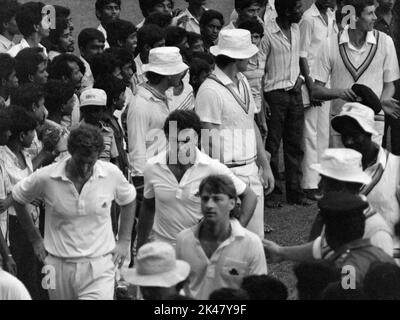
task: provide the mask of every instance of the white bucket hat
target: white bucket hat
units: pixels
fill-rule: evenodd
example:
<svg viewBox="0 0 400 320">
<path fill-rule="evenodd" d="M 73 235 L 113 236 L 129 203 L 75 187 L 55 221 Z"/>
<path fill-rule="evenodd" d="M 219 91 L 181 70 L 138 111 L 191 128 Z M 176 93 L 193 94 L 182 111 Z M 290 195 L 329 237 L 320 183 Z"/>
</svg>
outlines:
<svg viewBox="0 0 400 320">
<path fill-rule="evenodd" d="M 138 251 L 135 263 L 136 263 L 136 268 L 130 269 L 123 275 L 126 281 L 138 286 L 157 287 L 171 287 L 183 281 L 188 277 L 190 270 L 190 265 L 184 261 L 176 259 L 175 249 L 170 244 L 162 242 L 152 242 L 142 246 Z"/>
<path fill-rule="evenodd" d="M 106 106 L 107 104 L 107 95 L 105 91 L 100 89 L 98 89 L 91 88 L 83 91 L 80 96 L 80 107 L 89 106 L 87 105 L 102 106 Z"/>
<path fill-rule="evenodd" d="M 219 33 L 218 44 L 210 48 L 210 51 L 214 56 L 223 55 L 227 56 L 233 59 L 246 59 L 250 58 L 256 54 L 260 50 L 253 44 L 252 44 L 250 31 L 243 29 L 230 29 L 226 30 L 223 30 Z"/>
<path fill-rule="evenodd" d="M 358 152 L 352 149 L 338 148 L 334 149 L 326 149 L 322 155 L 321 159 L 321 163 L 311 165 L 310 168 L 325 176 L 341 181 L 350 182 L 355 182 L 365 184 L 369 184 L 372 178 L 364 172 L 361 164 L 362 155 Z"/>
<path fill-rule="evenodd" d="M 364 131 L 376 136 L 378 133 L 375 129 L 375 116 L 374 111 L 370 108 L 359 103 L 347 103 L 343 105 L 340 114 L 333 118 L 331 121 L 332 128 L 336 131 L 340 133 L 342 127 L 344 126 L 342 121 L 345 117 L 349 117 L 355 120 L 361 127 Z"/>
<path fill-rule="evenodd" d="M 150 50 L 149 57 L 149 63 L 144 65 L 143 66 L 144 73 L 150 71 L 158 74 L 167 76 L 172 75 L 176 75 L 188 70 L 189 67 L 183 61 L 179 48 L 175 47 L 158 47 Z"/>
</svg>

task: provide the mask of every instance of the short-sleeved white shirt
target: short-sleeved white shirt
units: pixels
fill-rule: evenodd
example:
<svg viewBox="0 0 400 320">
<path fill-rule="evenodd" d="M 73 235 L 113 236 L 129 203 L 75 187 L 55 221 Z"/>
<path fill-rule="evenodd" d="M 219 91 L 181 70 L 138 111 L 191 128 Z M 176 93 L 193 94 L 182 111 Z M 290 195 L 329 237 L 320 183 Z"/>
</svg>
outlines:
<svg viewBox="0 0 400 320">
<path fill-rule="evenodd" d="M 21 51 L 26 48 L 29 48 L 30 46 L 24 37 L 20 42 L 19 44 L 12 46 L 12 48 L 8 51 L 7 52 L 11 57 L 15 58 L 18 54 Z M 39 44 L 38 47 L 40 47 L 43 51 L 46 57 L 48 56 L 46 48 L 43 45 Z"/>
<path fill-rule="evenodd" d="M 184 28 L 187 32 L 193 32 L 199 34 L 200 34 L 200 26 L 199 22 L 190 12 L 187 7 L 187 9 L 185 10 L 179 15 L 177 17 L 173 18 L 172 25 Z M 183 24 L 177 25 L 178 20 L 184 16 L 188 16 L 188 20 L 187 22 Z M 205 8 L 203 9 L 207 10 L 209 9 Z"/>
<path fill-rule="evenodd" d="M 262 243 L 259 237 L 255 234 L 242 227 L 236 219 L 231 219 L 231 236 L 219 246 L 209 259 L 204 252 L 199 239 L 199 232 L 201 223 L 194 227 L 183 231 L 178 235 L 176 248 L 177 258 L 185 261 L 189 263 L 191 268 L 187 285 L 185 289 L 186 294 L 200 300 L 207 300 L 213 291 L 224 287 L 237 289 L 240 288 L 243 278 L 247 276 L 267 274 L 267 264 Z"/>
<path fill-rule="evenodd" d="M 249 163 L 255 160 L 257 155 L 255 130 L 254 127 L 254 115 L 256 108 L 256 104 L 252 95 L 249 83 L 246 78 L 242 73 L 238 73 L 237 78 L 243 80 L 239 82 L 239 89 L 225 73 L 220 68 L 216 67 L 213 73 L 224 85 L 222 85 L 211 79 L 207 79 L 201 86 L 196 97 L 195 109 L 202 122 L 210 123 L 220 125 L 220 138 L 223 143 L 223 164 L 242 163 Z M 250 101 L 248 110 L 246 113 L 226 86 L 230 86 L 243 100 L 245 93 L 245 89 L 242 85 L 246 86 L 246 90 L 250 93 Z M 202 147 L 207 147 L 204 143 Z"/>
<path fill-rule="evenodd" d="M 231 178 L 235 185 L 238 195 L 242 194 L 246 188 L 246 184 L 234 175 L 231 170 L 217 160 L 211 158 L 196 148 L 196 156 L 195 163 L 187 170 L 179 183 L 168 167 L 167 162 L 167 154 L 164 152 L 151 159 L 148 160 L 144 172 L 144 197 L 148 199 L 155 198 L 155 217 L 153 226 L 153 230 L 156 240 L 168 242 L 174 246 L 178 233 L 197 224 L 202 218 L 200 203 L 200 198 L 198 194 L 200 184 L 203 179 L 212 174 L 225 175 Z"/>
<path fill-rule="evenodd" d="M 113 199 L 120 206 L 128 205 L 136 199 L 136 190 L 125 178 L 119 168 L 112 164 L 102 161 L 97 161 L 93 169 L 93 173 L 79 194 L 74 185 L 66 176 L 66 165 L 70 158 L 40 169 L 27 178 L 18 183 L 14 188 L 12 193 L 15 200 L 22 204 L 26 204 L 39 197 L 44 199 L 46 212 L 44 244 L 46 249 L 51 255 L 62 258 L 80 258 L 84 257 L 91 258 L 100 257 L 109 253 L 115 248 L 115 241 L 112 229 L 110 210 Z"/>
</svg>

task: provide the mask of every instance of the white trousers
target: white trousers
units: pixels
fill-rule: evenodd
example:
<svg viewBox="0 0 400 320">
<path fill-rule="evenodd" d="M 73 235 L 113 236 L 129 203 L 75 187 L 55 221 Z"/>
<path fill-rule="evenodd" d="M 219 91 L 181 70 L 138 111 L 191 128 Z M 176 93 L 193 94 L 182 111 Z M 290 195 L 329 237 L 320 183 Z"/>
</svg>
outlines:
<svg viewBox="0 0 400 320">
<path fill-rule="evenodd" d="M 247 227 L 247 229 L 255 233 L 262 239 L 264 239 L 264 189 L 258 172 L 258 168 L 255 162 L 254 163 L 247 165 L 235 168 L 231 168 L 231 171 L 249 187 L 251 188 L 253 192 L 257 195 L 258 202 L 256 208 L 252 217 Z"/>
<path fill-rule="evenodd" d="M 304 154 L 302 165 L 302 171 L 303 175 L 301 183 L 302 189 L 317 189 L 320 178 L 318 173 L 310 168 L 311 165 L 320 162 L 322 153 L 329 147 L 329 129 L 330 125 L 329 121 L 330 107 L 330 102 L 324 102 L 321 107 L 310 107 L 305 109 L 304 116 L 303 138 L 302 147 Z"/>
<path fill-rule="evenodd" d="M 49 255 L 46 259 L 46 265 L 53 267 L 48 274 L 49 275 L 47 283 L 49 287 L 48 293 L 51 300 L 113 300 L 114 296 L 115 278 L 115 267 L 111 254 L 100 258 L 77 259 L 62 259 Z M 54 280 L 54 285 L 50 282 Z"/>
</svg>

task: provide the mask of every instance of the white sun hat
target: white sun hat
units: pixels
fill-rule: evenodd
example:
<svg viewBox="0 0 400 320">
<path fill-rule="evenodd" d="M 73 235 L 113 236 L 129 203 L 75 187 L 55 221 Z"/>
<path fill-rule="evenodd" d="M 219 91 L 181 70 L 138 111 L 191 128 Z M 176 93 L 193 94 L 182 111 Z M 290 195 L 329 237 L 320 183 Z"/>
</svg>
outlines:
<svg viewBox="0 0 400 320">
<path fill-rule="evenodd" d="M 80 107 L 89 106 L 87 105 L 102 106 L 106 106 L 107 104 L 107 95 L 105 91 L 100 89 L 90 88 L 83 91 L 80 96 Z"/>
<path fill-rule="evenodd" d="M 342 128 L 344 124 L 343 120 L 348 117 L 354 119 L 361 127 L 364 131 L 370 133 L 377 137 L 378 133 L 375 129 L 375 116 L 374 111 L 370 108 L 366 106 L 359 103 L 347 103 L 343 105 L 340 114 L 333 118 L 331 121 L 332 128 L 336 131 L 340 133 Z"/>
<path fill-rule="evenodd" d="M 179 48 L 175 47 L 158 47 L 150 50 L 149 57 L 149 63 L 144 65 L 143 66 L 144 73 L 150 71 L 158 74 L 167 76 L 172 75 L 176 75 L 188 70 L 189 67 L 183 61 Z"/>
<path fill-rule="evenodd" d="M 322 155 L 320 163 L 311 165 L 310 167 L 322 175 L 341 181 L 368 184 L 371 182 L 371 177 L 363 171 L 361 160 L 362 160 L 362 155 L 358 152 L 352 149 L 340 148 L 334 148 L 330 149 L 326 149 Z"/>
<path fill-rule="evenodd" d="M 190 266 L 186 261 L 176 259 L 175 249 L 170 244 L 162 242 L 151 242 L 142 246 L 138 251 L 135 263 L 137 268 L 127 270 L 123 275 L 125 280 L 137 286 L 152 287 L 171 287 L 185 280 L 188 276 L 190 272 Z"/>
<path fill-rule="evenodd" d="M 233 59 L 246 59 L 250 58 L 256 54 L 259 50 L 256 45 L 252 44 L 250 31 L 243 29 L 230 29 L 226 30 L 223 30 L 219 33 L 218 44 L 210 48 L 210 51 L 214 56 L 223 55 L 227 56 Z"/>
</svg>

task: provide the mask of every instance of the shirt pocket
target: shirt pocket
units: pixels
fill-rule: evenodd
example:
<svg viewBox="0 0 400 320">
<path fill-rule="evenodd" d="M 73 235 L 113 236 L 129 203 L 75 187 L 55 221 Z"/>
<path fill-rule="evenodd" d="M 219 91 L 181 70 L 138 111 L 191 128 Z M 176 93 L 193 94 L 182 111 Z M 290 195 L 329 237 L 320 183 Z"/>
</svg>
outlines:
<svg viewBox="0 0 400 320">
<path fill-rule="evenodd" d="M 226 281 L 231 284 L 236 284 L 234 285 L 240 286 L 242 281 L 244 277 L 248 275 L 248 266 L 246 262 L 231 258 L 226 258 L 223 264 L 221 274 L 225 281 Z"/>
</svg>

